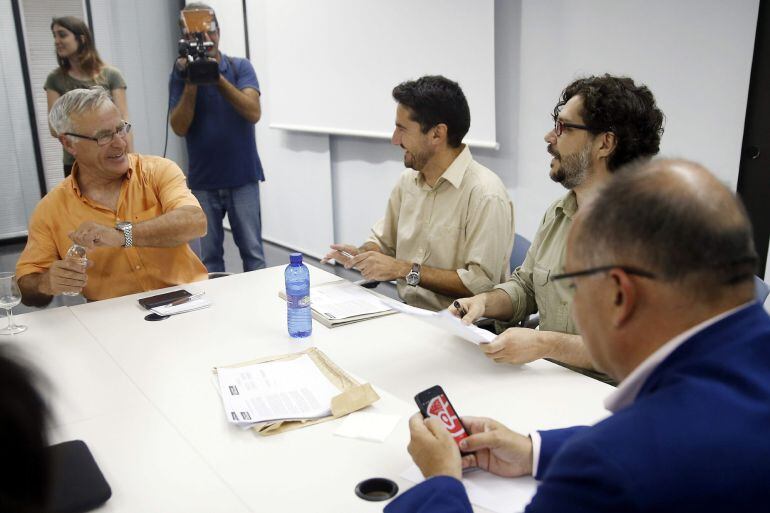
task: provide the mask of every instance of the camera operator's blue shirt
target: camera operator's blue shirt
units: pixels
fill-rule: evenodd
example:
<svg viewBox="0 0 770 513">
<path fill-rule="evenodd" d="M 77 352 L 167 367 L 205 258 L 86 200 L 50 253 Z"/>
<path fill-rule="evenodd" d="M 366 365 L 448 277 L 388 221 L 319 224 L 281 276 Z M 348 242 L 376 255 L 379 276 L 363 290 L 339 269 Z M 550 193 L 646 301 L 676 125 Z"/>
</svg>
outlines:
<svg viewBox="0 0 770 513">
<path fill-rule="evenodd" d="M 235 188 L 257 181 L 264 181 L 263 169 L 257 150 L 254 124 L 242 117 L 224 97 L 215 84 L 198 86 L 193 120 L 185 137 L 189 160 L 188 186 L 192 189 L 216 189 Z M 259 84 L 253 67 L 247 59 L 226 56 L 222 53 L 219 68 L 220 73 L 238 89 L 252 88 L 259 91 Z M 169 106 L 173 109 L 181 98 L 185 83 L 175 66 L 170 78 Z"/>
</svg>

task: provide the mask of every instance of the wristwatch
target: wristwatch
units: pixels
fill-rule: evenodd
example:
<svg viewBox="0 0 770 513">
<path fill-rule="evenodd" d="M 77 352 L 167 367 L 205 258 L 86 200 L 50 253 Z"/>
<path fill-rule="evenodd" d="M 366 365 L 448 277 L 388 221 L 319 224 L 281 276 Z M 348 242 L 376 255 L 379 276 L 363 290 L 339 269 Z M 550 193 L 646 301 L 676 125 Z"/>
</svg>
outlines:
<svg viewBox="0 0 770 513">
<path fill-rule="evenodd" d="M 413 263 L 411 270 L 405 277 L 406 283 L 411 286 L 416 287 L 420 282 L 420 275 L 421 265 L 417 263 Z"/>
<path fill-rule="evenodd" d="M 132 223 L 128 222 L 117 222 L 115 227 L 124 234 L 124 242 L 123 247 L 129 248 L 133 246 L 133 242 L 132 231 L 133 227 Z"/>
</svg>

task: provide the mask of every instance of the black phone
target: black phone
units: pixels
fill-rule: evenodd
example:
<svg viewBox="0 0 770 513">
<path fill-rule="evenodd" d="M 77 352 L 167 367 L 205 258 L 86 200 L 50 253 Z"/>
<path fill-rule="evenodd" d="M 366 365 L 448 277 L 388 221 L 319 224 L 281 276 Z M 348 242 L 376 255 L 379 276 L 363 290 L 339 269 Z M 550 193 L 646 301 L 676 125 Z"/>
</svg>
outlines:
<svg viewBox="0 0 770 513">
<path fill-rule="evenodd" d="M 470 433 L 460 419 L 441 386 L 436 385 L 419 393 L 415 396 L 415 400 L 424 418 L 433 417 L 439 419 L 453 437 L 458 444 L 463 439 L 469 436 Z"/>
<path fill-rule="evenodd" d="M 182 289 L 181 289 L 153 296 L 142 298 L 138 300 L 139 304 L 148 310 L 161 306 L 169 304 L 175 301 L 192 295 L 189 291 Z"/>
</svg>

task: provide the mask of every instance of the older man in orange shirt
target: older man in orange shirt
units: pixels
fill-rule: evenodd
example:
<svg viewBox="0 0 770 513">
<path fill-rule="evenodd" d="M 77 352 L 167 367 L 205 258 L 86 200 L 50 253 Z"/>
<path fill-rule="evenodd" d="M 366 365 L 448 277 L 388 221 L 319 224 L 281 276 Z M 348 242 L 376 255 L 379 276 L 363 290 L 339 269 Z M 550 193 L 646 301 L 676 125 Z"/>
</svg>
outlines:
<svg viewBox="0 0 770 513">
<path fill-rule="evenodd" d="M 24 304 L 44 307 L 56 294 L 81 292 L 89 300 L 103 299 L 206 279 L 206 269 L 186 242 L 206 234 L 206 218 L 198 202 L 187 187 L 184 175 L 176 164 L 164 158 L 126 153 L 126 137 L 130 129 L 106 91 L 100 88 L 73 90 L 57 99 L 48 119 L 65 149 L 76 157 L 72 174 L 40 201 L 31 218 L 28 242 L 17 264 L 16 272 Z M 88 266 L 65 256 L 73 242 L 88 248 Z"/>
</svg>

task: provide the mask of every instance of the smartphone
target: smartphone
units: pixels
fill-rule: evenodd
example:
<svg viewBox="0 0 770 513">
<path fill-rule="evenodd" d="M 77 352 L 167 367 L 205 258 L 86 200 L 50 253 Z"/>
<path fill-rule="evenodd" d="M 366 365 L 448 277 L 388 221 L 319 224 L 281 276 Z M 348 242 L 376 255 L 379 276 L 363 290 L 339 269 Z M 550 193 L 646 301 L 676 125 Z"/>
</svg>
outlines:
<svg viewBox="0 0 770 513">
<path fill-rule="evenodd" d="M 148 310 L 174 302 L 176 300 L 191 296 L 192 295 L 189 291 L 182 289 L 181 289 L 153 296 L 142 298 L 138 300 L 139 304 Z"/>
<path fill-rule="evenodd" d="M 441 386 L 437 385 L 420 392 L 415 396 L 415 400 L 424 418 L 433 417 L 439 419 L 453 437 L 457 443 L 469 436 L 469 432 L 464 425 L 443 390 Z"/>
</svg>

